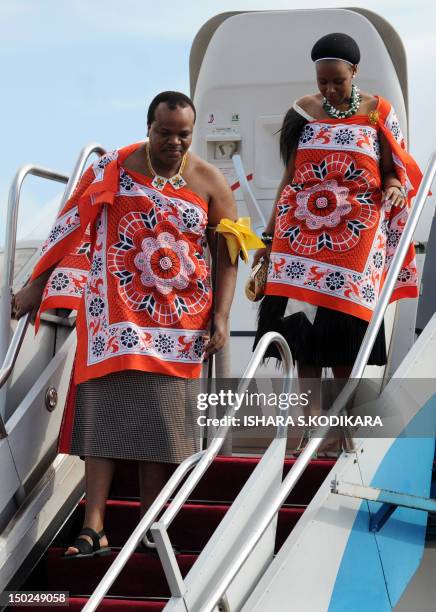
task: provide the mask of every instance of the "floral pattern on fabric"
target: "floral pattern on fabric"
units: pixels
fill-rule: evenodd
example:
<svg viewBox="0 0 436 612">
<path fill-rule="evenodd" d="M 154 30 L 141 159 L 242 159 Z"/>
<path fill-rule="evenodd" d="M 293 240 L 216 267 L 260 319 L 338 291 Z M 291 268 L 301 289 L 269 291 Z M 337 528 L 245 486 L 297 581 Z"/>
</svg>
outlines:
<svg viewBox="0 0 436 612">
<path fill-rule="evenodd" d="M 134 311 L 145 310 L 157 324 L 172 325 L 181 319 L 183 313 L 198 314 L 208 304 L 209 296 L 208 287 L 206 283 L 207 269 L 194 244 L 188 241 L 181 232 L 168 221 L 157 222 L 157 216 L 131 212 L 121 219 L 118 229 L 119 242 L 108 249 L 108 268 L 119 280 L 119 293 L 129 308 Z"/>
<path fill-rule="evenodd" d="M 374 127 L 368 125 L 364 126 L 355 124 L 346 124 L 340 123 L 336 125 L 325 125 L 320 122 L 313 122 L 305 125 L 300 136 L 298 148 L 301 150 L 308 149 L 324 149 L 329 150 L 338 146 L 343 151 L 348 151 L 358 153 L 365 153 L 377 161 L 380 159 L 380 149 L 377 131 Z"/>
<path fill-rule="evenodd" d="M 137 143 L 103 156 L 88 168 L 57 219 L 44 248 L 44 252 L 33 273 L 32 280 L 48 269 L 55 267 L 46 287 L 36 324 L 42 311 L 52 308 L 77 309 L 77 357 L 75 362 L 74 383 L 78 383 L 124 369 L 134 369 L 193 379 L 200 375 L 212 300 L 208 266 L 205 257 L 208 203 L 186 186 L 176 190 L 169 184 L 161 191 L 155 189 L 147 176 L 124 169 L 123 162 L 143 144 Z"/>
<path fill-rule="evenodd" d="M 367 169 L 357 167 L 353 159 L 346 154 L 339 155 L 335 153 L 328 155 L 318 164 L 310 162 L 299 166 L 295 173 L 294 180 L 303 187 L 296 191 L 291 184 L 285 187 L 277 208 L 276 232 L 278 238 L 288 239 L 291 249 L 300 255 L 312 255 L 325 248 L 335 252 L 343 252 L 351 249 L 359 242 L 361 231 L 374 227 L 378 220 L 375 203 L 379 194 L 373 193 L 376 187 L 375 180 Z"/>
<path fill-rule="evenodd" d="M 86 282 L 86 276 L 81 271 L 74 268 L 57 267 L 51 275 L 46 285 L 43 296 L 43 301 L 49 297 L 58 297 L 81 298 L 82 296 L 84 283 Z"/>
<path fill-rule="evenodd" d="M 78 207 L 74 206 L 64 214 L 58 217 L 41 249 L 41 255 L 43 255 L 75 230 L 80 226 L 80 221 Z"/>
<path fill-rule="evenodd" d="M 192 267 L 192 272 L 185 280 L 179 275 L 183 266 L 177 258 L 176 252 L 186 260 L 186 253 L 192 252 L 192 246 L 185 241 L 170 223 L 164 221 L 158 226 L 155 216 L 131 212 L 121 218 L 118 230 L 121 241 L 106 249 L 108 218 L 105 210 L 99 218 L 94 258 L 90 268 L 92 272 L 94 261 L 98 262 L 88 280 L 85 290 L 86 319 L 88 330 L 88 365 L 95 365 L 113 357 L 125 355 L 141 355 L 167 362 L 184 363 L 201 363 L 205 344 L 205 330 L 171 329 L 172 325 L 180 323 L 180 316 L 192 314 L 195 308 L 195 301 L 191 290 L 200 282 L 201 288 L 201 300 L 197 300 L 197 313 L 209 305 L 210 298 L 206 267 L 200 267 L 205 280 L 195 282 L 190 278 L 197 270 Z M 111 301 L 108 297 L 107 280 L 104 260 L 106 251 L 108 260 L 107 271 L 116 277 L 125 306 L 133 312 L 145 310 L 151 319 L 156 321 L 157 327 L 140 325 L 131 316 L 129 321 L 111 321 Z M 180 298 L 174 287 L 178 283 L 183 285 L 190 300 L 178 302 Z M 179 263 L 178 274 L 182 280 L 174 281 L 176 274 L 168 273 L 170 260 Z M 143 243 L 148 240 L 154 244 L 146 257 Z M 165 234 L 171 236 L 169 243 L 175 250 L 169 255 L 161 250 L 168 248 L 168 238 Z M 174 247 L 177 236 L 180 244 Z M 189 305 L 193 308 L 190 314 Z"/>
<path fill-rule="evenodd" d="M 408 218 L 408 208 L 392 208 L 381 201 L 382 190 L 379 133 L 383 133 L 390 146 L 397 176 L 408 194 L 408 204 L 415 193 L 421 177 L 419 169 L 414 161 L 407 153 L 398 120 L 390 104 L 379 97 L 378 108 L 367 116 L 357 116 L 347 119 L 310 121 L 302 130 L 295 157 L 293 181 L 285 187 L 277 204 L 276 220 L 266 288 L 266 295 L 279 295 L 342 311 L 366 320 L 370 319 Z M 391 299 L 403 297 L 416 297 L 418 280 L 413 244 L 408 251 Z"/>
<path fill-rule="evenodd" d="M 104 171 L 107 165 L 108 165 L 113 161 L 117 159 L 119 151 L 115 150 L 107 153 L 100 157 L 100 159 L 95 162 L 92 167 L 95 175 L 94 182 L 101 182 L 104 178 Z"/>
<path fill-rule="evenodd" d="M 360 305 L 373 309 L 380 290 L 382 281 L 381 264 L 383 260 L 383 252 L 375 248 L 368 259 L 365 269 L 360 273 L 335 266 L 319 263 L 302 257 L 292 256 L 285 253 L 275 253 L 271 255 L 268 278 L 270 282 L 275 282 L 292 287 L 315 290 L 323 295 L 340 299 L 351 304 Z M 416 266 L 407 266 L 401 270 L 398 280 L 405 287 L 415 288 L 418 279 Z M 301 273 L 296 274 L 292 272 L 297 270 Z"/>
<path fill-rule="evenodd" d="M 386 119 L 385 124 L 387 128 L 392 134 L 397 142 L 401 147 L 403 149 L 405 149 L 405 141 L 400 125 L 398 118 L 394 109 L 392 107 Z"/>
</svg>

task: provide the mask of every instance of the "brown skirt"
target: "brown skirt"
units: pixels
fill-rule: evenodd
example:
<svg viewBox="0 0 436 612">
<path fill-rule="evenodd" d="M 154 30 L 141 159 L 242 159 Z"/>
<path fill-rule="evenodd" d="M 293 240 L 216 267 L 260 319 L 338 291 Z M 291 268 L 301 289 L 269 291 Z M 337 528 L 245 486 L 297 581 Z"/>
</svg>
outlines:
<svg viewBox="0 0 436 612">
<path fill-rule="evenodd" d="M 199 379 L 187 379 L 133 370 L 127 370 L 84 382 L 77 387 L 74 421 L 70 454 L 74 455 L 162 462 L 169 463 L 178 463 L 199 450 L 200 433 L 196 420 L 197 416 L 196 401 L 200 383 Z"/>
</svg>

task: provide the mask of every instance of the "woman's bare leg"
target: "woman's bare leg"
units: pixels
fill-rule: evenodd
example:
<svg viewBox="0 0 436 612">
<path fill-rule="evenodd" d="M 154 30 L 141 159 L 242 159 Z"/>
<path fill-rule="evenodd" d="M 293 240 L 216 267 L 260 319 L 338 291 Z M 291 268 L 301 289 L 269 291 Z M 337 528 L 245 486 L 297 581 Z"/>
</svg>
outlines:
<svg viewBox="0 0 436 612">
<path fill-rule="evenodd" d="M 91 528 L 99 532 L 103 529 L 106 503 L 114 471 L 115 461 L 112 459 L 92 457 L 85 458 L 85 479 L 86 503 L 85 516 L 83 526 Z M 70 546 L 65 553 L 70 554 L 74 554 L 78 552 L 77 548 Z M 100 538 L 100 544 L 103 548 L 108 545 L 107 537 Z M 84 535 L 81 538 L 85 539 L 92 544 L 92 539 Z"/>
<path fill-rule="evenodd" d="M 339 382 L 339 386 L 336 389 L 337 395 L 340 393 L 350 377 L 352 369 L 352 366 L 338 366 L 333 368 L 333 372 L 335 379 Z M 352 431 L 345 432 L 343 429 L 341 432 L 341 446 L 343 449 L 347 449 L 349 445 L 348 445 L 346 436 L 352 435 Z M 352 407 L 348 406 L 345 411 L 346 413 L 350 414 L 349 410 Z"/>
<path fill-rule="evenodd" d="M 345 378 L 346 379 L 348 380 L 351 374 L 352 368 L 352 366 L 334 366 L 336 367 L 332 367 L 333 373 L 335 378 L 341 379 L 342 378 L 346 382 Z"/>
<path fill-rule="evenodd" d="M 352 367 L 350 366 L 333 366 L 332 369 L 335 380 L 329 381 L 328 398 L 325 408 L 327 411 L 340 392 L 350 376 Z M 331 430 L 326 439 L 322 444 L 319 450 L 321 457 L 323 452 L 327 454 L 331 453 L 333 457 L 335 454 L 340 452 L 343 447 L 343 432 L 334 433 L 339 430 Z"/>
<path fill-rule="evenodd" d="M 320 387 L 322 368 L 317 366 L 303 365 L 297 362 L 298 381 L 299 393 L 308 393 L 309 403 L 303 407 L 303 412 L 305 419 L 311 416 L 319 415 L 321 410 L 320 393 Z M 296 455 L 300 453 L 306 445 L 308 438 L 308 431 L 305 427 L 304 430 L 300 428 L 297 432 L 298 438 L 288 438 L 288 451 Z"/>
<path fill-rule="evenodd" d="M 170 465 L 166 463 L 146 461 L 139 461 L 139 477 L 141 504 L 141 509 L 140 516 L 143 517 L 168 480 L 170 473 Z"/>
<path fill-rule="evenodd" d="M 304 409 L 304 413 L 305 417 L 310 416 L 319 415 L 321 410 L 321 398 L 320 394 L 321 390 L 321 383 L 322 367 L 318 366 L 303 365 L 297 364 L 300 394 L 301 392 L 308 393 L 310 390 L 309 397 L 309 404 Z"/>
<path fill-rule="evenodd" d="M 322 409 L 321 386 L 321 380 L 322 368 L 315 366 L 305 366 L 298 366 L 298 372 L 300 387 L 300 392 L 303 391 L 307 392 L 310 387 L 311 393 L 311 400 L 309 404 L 305 409 L 305 416 L 320 415 Z M 333 454 L 341 448 L 341 438 L 336 436 L 331 432 L 330 436 L 325 439 L 320 447 L 318 452 L 323 451 L 328 453 L 331 451 Z M 336 366 L 332 368 L 335 379 L 345 384 L 351 374 L 352 366 Z M 335 396 L 339 393 L 341 389 L 334 388 Z M 328 409 L 329 405 L 324 408 Z"/>
</svg>

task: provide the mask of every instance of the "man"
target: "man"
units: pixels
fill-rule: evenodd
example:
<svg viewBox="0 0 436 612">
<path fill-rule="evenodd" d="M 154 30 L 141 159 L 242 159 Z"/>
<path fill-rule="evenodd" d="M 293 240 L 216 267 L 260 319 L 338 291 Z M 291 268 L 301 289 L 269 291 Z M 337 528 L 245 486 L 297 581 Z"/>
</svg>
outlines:
<svg viewBox="0 0 436 612">
<path fill-rule="evenodd" d="M 168 478 L 168 466 L 181 461 L 197 450 L 197 438 L 191 409 L 196 388 L 192 381 L 200 376 L 202 359 L 222 349 L 228 335 L 228 318 L 236 281 L 236 266 L 231 263 L 224 246 L 218 254 L 219 283 L 214 297 L 213 335 L 208 337 L 211 313 L 212 295 L 204 249 L 208 229 L 217 225 L 222 218 L 236 219 L 236 207 L 230 188 L 218 170 L 189 151 L 195 120 L 195 108 L 189 97 L 177 92 L 162 92 L 152 102 L 148 111 L 148 143 L 134 144 L 104 156 L 85 172 L 75 192 L 57 218 L 29 284 L 16 295 L 13 301 L 13 314 L 18 318 L 31 311 L 34 321 L 45 308 L 78 308 L 77 325 L 78 345 L 74 370 L 74 383 L 70 391 L 60 437 L 60 451 L 87 457 L 85 465 L 87 503 L 83 530 L 64 556 L 75 558 L 110 552 L 103 528 L 105 506 L 116 459 L 134 459 L 139 461 L 142 515 L 146 511 Z"/>
</svg>

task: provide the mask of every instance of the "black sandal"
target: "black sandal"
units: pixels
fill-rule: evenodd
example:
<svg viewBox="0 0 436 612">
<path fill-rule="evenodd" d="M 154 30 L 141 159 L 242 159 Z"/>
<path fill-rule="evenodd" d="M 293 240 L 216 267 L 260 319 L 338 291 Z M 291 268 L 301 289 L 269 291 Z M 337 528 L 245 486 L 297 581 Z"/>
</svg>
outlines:
<svg viewBox="0 0 436 612">
<path fill-rule="evenodd" d="M 77 548 L 79 552 L 75 553 L 68 553 L 68 555 L 66 550 L 63 555 L 64 559 L 73 558 L 88 558 L 96 556 L 104 556 L 111 553 L 111 547 L 100 547 L 100 539 L 106 535 L 103 530 L 98 533 L 93 529 L 85 526 L 80 532 L 71 547 Z M 84 535 L 92 538 L 92 544 L 80 536 Z"/>
</svg>

